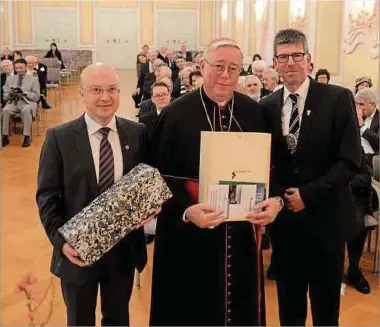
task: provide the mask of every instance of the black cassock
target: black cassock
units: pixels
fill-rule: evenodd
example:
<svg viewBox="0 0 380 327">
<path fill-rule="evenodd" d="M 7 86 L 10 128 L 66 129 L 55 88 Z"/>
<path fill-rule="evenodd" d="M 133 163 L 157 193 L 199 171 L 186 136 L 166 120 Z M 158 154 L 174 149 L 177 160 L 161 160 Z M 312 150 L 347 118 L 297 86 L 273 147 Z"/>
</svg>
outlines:
<svg viewBox="0 0 380 327">
<path fill-rule="evenodd" d="M 150 325 L 154 326 L 175 325 L 179 326 L 188 325 L 265 325 L 265 303 L 263 281 L 261 277 L 261 301 L 258 300 L 257 248 L 255 234 L 251 223 L 247 222 L 224 223 L 213 229 L 202 229 L 192 224 L 183 221 L 183 214 L 190 205 L 194 204 L 185 188 L 183 180 L 177 179 L 168 179 L 168 184 L 174 195 L 164 206 L 157 222 L 154 255 Z M 265 132 L 266 128 L 263 119 L 261 106 L 246 96 L 235 92 L 234 97 L 225 108 L 221 110 L 201 89 L 205 106 L 203 106 L 199 90 L 186 94 L 169 105 L 160 115 L 152 141 L 156 147 L 159 139 L 161 145 L 157 155 L 157 166 L 162 174 L 198 179 L 199 167 L 201 131 L 211 131 L 210 123 L 215 126 L 215 131 L 248 132 Z M 248 152 L 246 160 L 256 160 Z M 233 119 L 230 121 L 233 102 Z"/>
</svg>

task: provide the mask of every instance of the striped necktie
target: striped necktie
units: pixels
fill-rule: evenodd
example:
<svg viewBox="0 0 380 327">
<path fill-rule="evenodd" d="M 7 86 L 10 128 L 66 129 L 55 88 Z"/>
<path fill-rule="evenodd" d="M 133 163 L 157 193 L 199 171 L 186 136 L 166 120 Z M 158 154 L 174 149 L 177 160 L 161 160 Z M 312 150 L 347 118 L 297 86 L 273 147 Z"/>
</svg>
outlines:
<svg viewBox="0 0 380 327">
<path fill-rule="evenodd" d="M 101 194 L 109 188 L 109 187 L 113 185 L 114 181 L 114 158 L 112 148 L 110 143 L 108 140 L 108 135 L 111 128 L 106 127 L 99 129 L 100 134 L 101 132 L 102 137 L 100 145 L 99 164 L 99 189 Z"/>
<path fill-rule="evenodd" d="M 300 128 L 300 123 L 298 111 L 298 94 L 290 94 L 289 97 L 291 99 L 292 103 L 292 107 L 290 120 L 289 125 L 289 134 L 294 135 L 294 136 L 298 142 Z M 297 148 L 297 142 L 296 142 L 294 148 L 293 146 L 290 150 L 293 155 Z"/>
</svg>

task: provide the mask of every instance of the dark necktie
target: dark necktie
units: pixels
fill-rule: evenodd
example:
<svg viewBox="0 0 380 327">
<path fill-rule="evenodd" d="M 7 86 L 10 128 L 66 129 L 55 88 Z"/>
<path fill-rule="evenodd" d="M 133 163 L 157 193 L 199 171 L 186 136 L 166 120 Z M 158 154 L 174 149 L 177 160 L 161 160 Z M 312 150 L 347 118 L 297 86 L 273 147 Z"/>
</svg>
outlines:
<svg viewBox="0 0 380 327">
<path fill-rule="evenodd" d="M 17 87 L 22 88 L 22 85 L 23 75 L 19 75 L 17 86 Z"/>
<path fill-rule="evenodd" d="M 99 189 L 101 194 L 109 188 L 109 187 L 113 185 L 114 181 L 114 158 L 112 148 L 110 143 L 108 140 L 108 135 L 111 128 L 106 127 L 99 129 L 100 134 L 101 132 L 102 137 L 100 145 L 99 164 Z"/>
<path fill-rule="evenodd" d="M 296 151 L 298 140 L 299 135 L 300 125 L 298 110 L 298 94 L 290 94 L 289 97 L 291 99 L 292 103 L 292 108 L 290 120 L 289 125 L 289 134 L 293 135 L 295 138 L 295 142 L 293 146 L 289 148 L 292 155 Z"/>
</svg>

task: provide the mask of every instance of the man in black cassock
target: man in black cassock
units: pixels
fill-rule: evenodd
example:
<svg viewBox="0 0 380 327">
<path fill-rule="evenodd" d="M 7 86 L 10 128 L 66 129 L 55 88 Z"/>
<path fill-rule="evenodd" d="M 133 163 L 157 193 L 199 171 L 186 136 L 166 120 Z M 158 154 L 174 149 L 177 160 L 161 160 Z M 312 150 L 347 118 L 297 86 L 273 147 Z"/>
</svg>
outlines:
<svg viewBox="0 0 380 327">
<path fill-rule="evenodd" d="M 282 208 L 282 202 L 277 198 L 271 198 L 257 205 L 264 210 L 258 214 L 249 214 L 247 222 L 226 223 L 223 214 L 208 204 L 196 204 L 185 188 L 184 181 L 180 179 L 167 178 L 168 184 L 174 195 L 163 208 L 157 222 L 153 272 L 150 325 L 205 325 L 265 325 L 265 304 L 261 265 L 257 266 L 257 252 L 261 256 L 261 252 L 257 248 L 253 224 L 265 225 L 273 221 L 277 214 Z M 201 131 L 265 132 L 266 128 L 262 116 L 262 107 L 245 95 L 234 92 L 242 65 L 242 53 L 233 40 L 221 39 L 213 42 L 205 52 L 201 64 L 204 86 L 197 90 L 187 94 L 170 104 L 161 114 L 152 140 L 160 140 L 160 148 L 154 161 L 162 174 L 180 177 L 198 179 L 199 169 Z M 247 160 L 254 160 L 248 153 Z"/>
</svg>

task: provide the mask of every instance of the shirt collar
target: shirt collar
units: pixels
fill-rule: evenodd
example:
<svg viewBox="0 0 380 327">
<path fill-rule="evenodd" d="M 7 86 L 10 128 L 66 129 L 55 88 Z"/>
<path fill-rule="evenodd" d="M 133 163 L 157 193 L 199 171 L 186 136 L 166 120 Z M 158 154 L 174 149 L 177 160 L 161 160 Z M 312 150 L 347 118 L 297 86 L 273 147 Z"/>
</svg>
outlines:
<svg viewBox="0 0 380 327">
<path fill-rule="evenodd" d="M 105 126 L 102 126 L 96 122 L 86 113 L 85 114 L 85 120 L 87 127 L 88 132 L 90 135 L 94 134 L 99 131 L 99 129 L 103 128 Z M 115 116 L 115 114 L 109 123 L 106 127 L 110 128 L 113 131 L 117 133 L 116 119 Z"/>
<path fill-rule="evenodd" d="M 302 98 L 305 100 L 309 89 L 310 84 L 310 80 L 308 76 L 303 83 L 300 86 L 294 93 L 289 91 L 288 89 L 284 84 L 284 103 L 286 102 L 290 94 L 297 94 Z"/>
</svg>

